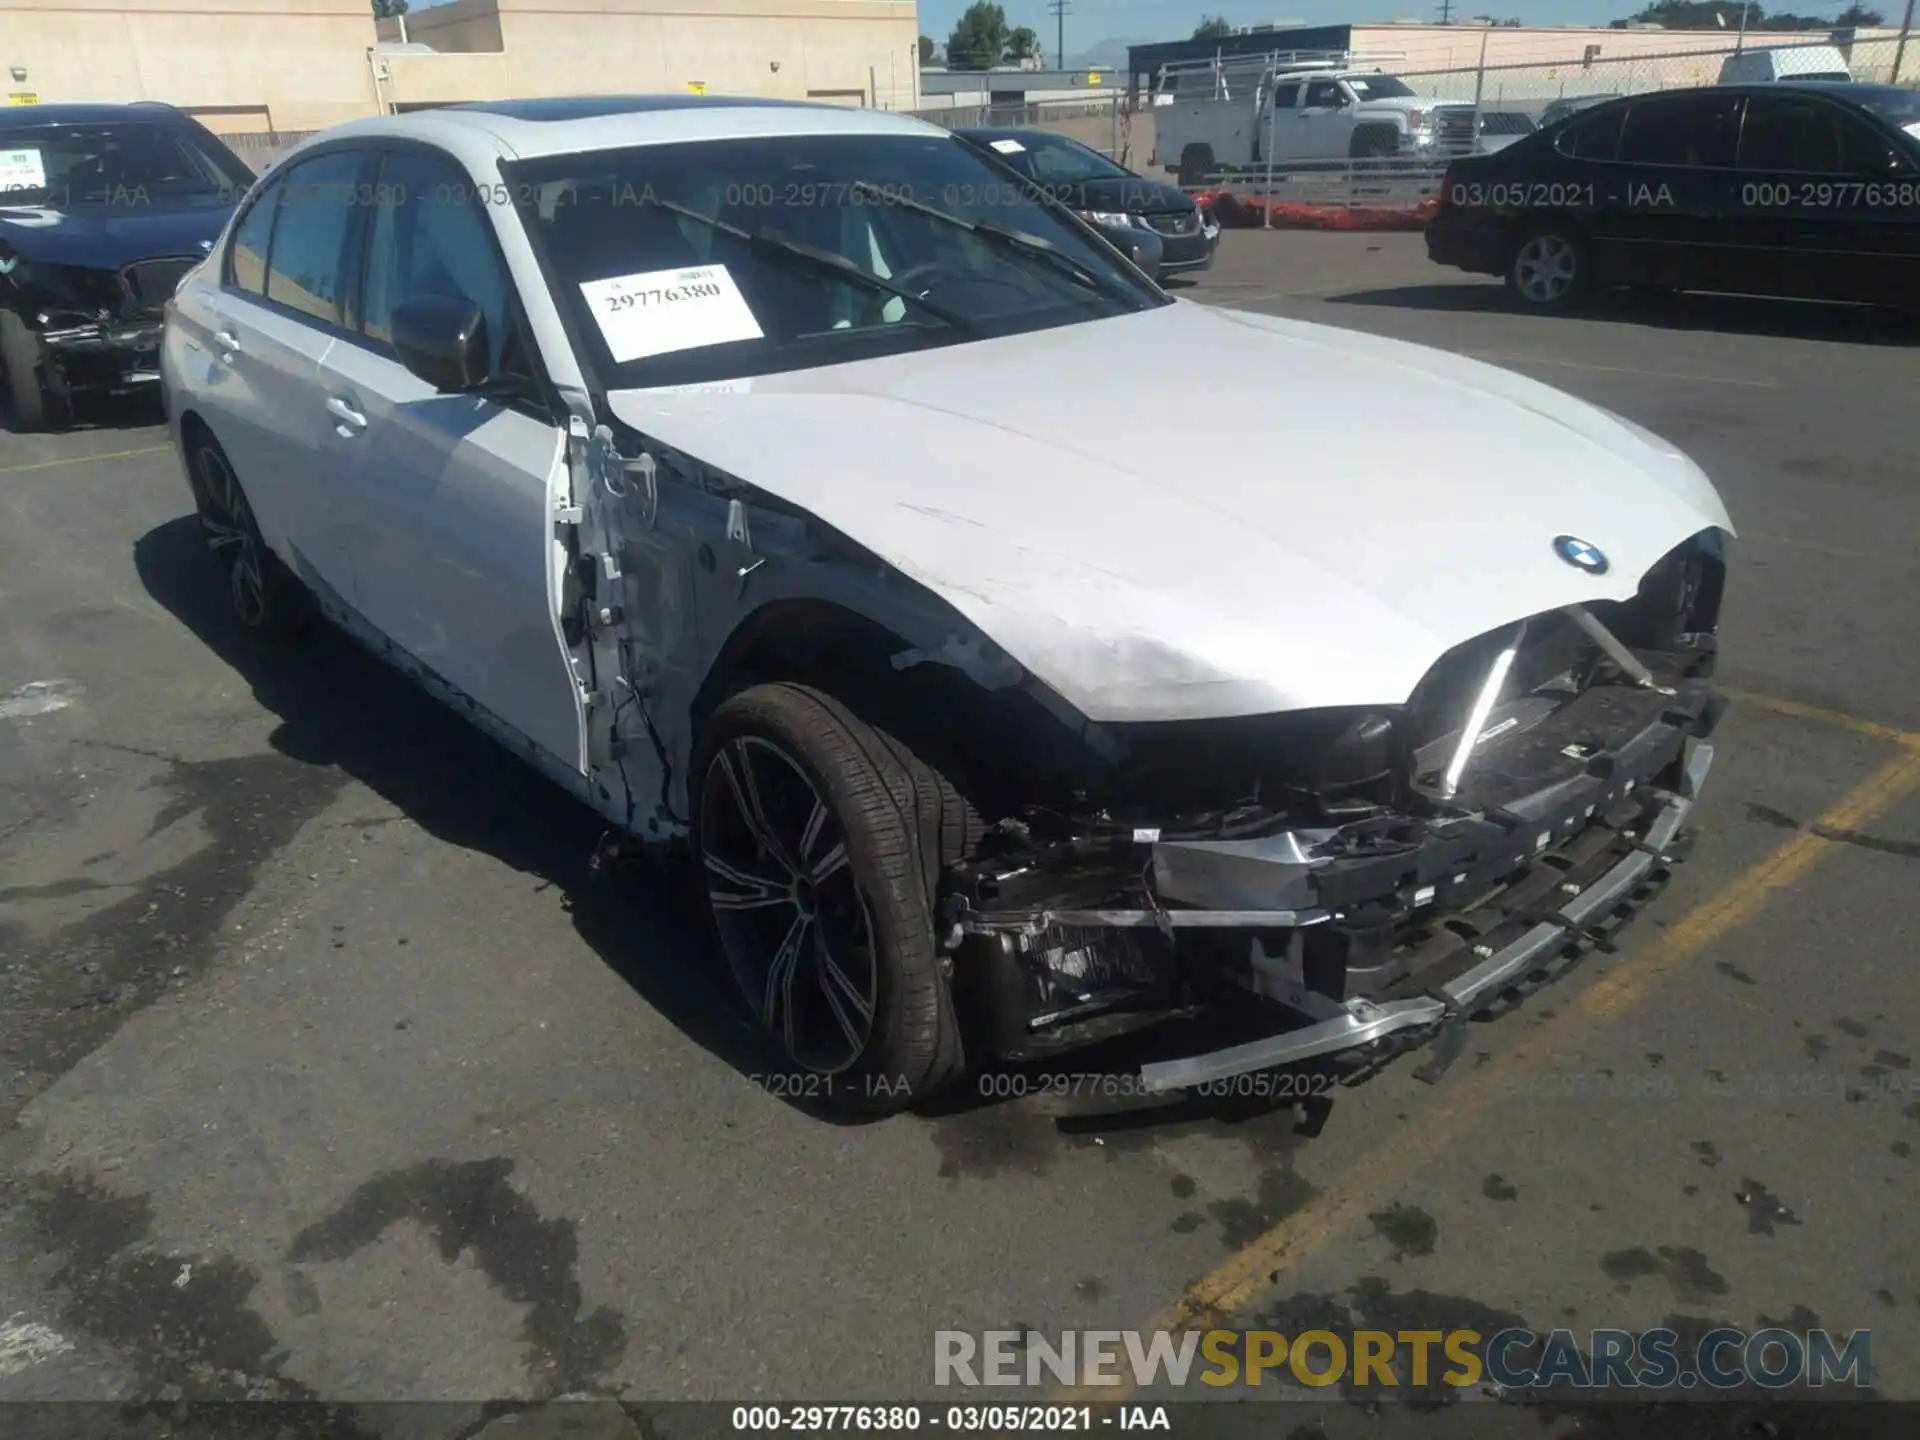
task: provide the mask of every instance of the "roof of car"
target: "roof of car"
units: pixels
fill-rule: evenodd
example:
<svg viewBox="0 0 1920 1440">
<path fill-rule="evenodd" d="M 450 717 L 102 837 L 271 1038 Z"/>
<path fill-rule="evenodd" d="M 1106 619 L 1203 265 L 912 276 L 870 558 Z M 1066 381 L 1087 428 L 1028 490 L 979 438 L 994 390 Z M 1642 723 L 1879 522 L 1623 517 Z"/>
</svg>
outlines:
<svg viewBox="0 0 1920 1440">
<path fill-rule="evenodd" d="M 489 164 L 500 158 L 533 158 L 610 149 L 703 140 L 843 134 L 945 136 L 946 130 L 906 116 L 875 109 L 754 97 L 675 95 L 633 95 L 464 103 L 348 122 L 320 133 L 278 162 L 282 166 L 311 146 L 342 139 L 414 138 L 433 143 L 474 164 Z"/>
<path fill-rule="evenodd" d="M 40 104 L 0 108 L 0 130 L 15 130 L 74 124 L 90 124 L 119 121 L 183 123 L 188 117 L 174 107 L 156 102 L 137 102 L 130 104 L 77 103 Z"/>
</svg>

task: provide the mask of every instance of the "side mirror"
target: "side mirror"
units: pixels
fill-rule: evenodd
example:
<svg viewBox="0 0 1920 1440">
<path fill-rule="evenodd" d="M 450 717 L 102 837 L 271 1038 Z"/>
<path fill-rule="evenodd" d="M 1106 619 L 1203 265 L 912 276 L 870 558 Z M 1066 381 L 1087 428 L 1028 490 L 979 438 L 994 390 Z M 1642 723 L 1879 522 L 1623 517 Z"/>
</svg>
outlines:
<svg viewBox="0 0 1920 1440">
<path fill-rule="evenodd" d="M 401 363 L 412 373 L 442 393 L 467 393 L 483 387 L 489 379 L 489 345 L 485 317 L 478 307 L 465 298 L 433 295 L 406 299 L 394 307 L 389 323 L 392 340 Z"/>
</svg>

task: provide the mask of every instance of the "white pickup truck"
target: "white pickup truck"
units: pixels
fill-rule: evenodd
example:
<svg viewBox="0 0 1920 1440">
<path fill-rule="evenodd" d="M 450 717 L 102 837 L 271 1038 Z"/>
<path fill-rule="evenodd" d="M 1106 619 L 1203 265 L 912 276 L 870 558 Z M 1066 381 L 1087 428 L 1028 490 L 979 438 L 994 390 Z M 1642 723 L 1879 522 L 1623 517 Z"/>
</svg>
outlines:
<svg viewBox="0 0 1920 1440">
<path fill-rule="evenodd" d="M 1275 163 L 1405 156 L 1443 160 L 1474 152 L 1477 136 L 1473 104 L 1440 102 L 1420 96 L 1404 82 L 1354 56 L 1310 57 L 1275 55 L 1181 62 L 1164 68 L 1157 88 L 1170 102 L 1154 101 L 1155 140 L 1150 164 L 1175 172 L 1182 186 L 1196 186 L 1221 173 Z"/>
</svg>

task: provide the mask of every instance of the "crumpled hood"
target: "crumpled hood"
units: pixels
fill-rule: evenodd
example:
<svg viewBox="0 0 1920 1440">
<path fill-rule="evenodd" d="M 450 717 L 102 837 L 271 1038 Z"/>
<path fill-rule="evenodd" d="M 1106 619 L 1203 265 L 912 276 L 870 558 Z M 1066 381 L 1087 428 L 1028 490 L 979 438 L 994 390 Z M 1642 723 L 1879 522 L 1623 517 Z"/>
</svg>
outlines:
<svg viewBox="0 0 1920 1440">
<path fill-rule="evenodd" d="M 689 389 L 616 392 L 610 404 L 627 424 L 815 514 L 945 600 L 1092 720 L 1190 719 L 1324 706 L 1401 703 L 1443 651 L 1502 624 L 1574 602 L 1631 597 L 1642 574 L 1677 544 L 1708 527 L 1732 528 L 1717 494 L 1693 462 L 1640 428 L 1524 377 L 1450 354 L 1364 334 L 1183 302 L 1135 315 L 883 359 Z M 1559 559 L 1551 542 L 1564 533 L 1596 544 L 1613 563 L 1594 577 Z"/>
<path fill-rule="evenodd" d="M 0 206 L 0 247 L 32 262 L 114 269 L 137 260 L 179 256 L 204 256 L 235 208 L 227 201 L 155 202 L 139 205 L 77 205 L 70 207 Z"/>
</svg>

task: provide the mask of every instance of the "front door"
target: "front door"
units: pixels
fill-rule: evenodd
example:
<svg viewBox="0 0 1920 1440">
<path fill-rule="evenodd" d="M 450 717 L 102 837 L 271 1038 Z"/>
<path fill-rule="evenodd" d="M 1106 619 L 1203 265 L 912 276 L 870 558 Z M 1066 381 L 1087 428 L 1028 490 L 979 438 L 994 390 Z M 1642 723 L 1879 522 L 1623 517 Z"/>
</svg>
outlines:
<svg viewBox="0 0 1920 1440">
<path fill-rule="evenodd" d="M 384 156 L 369 218 L 355 332 L 336 343 L 321 367 L 331 460 L 349 493 L 358 576 L 357 605 L 366 620 L 406 655 L 568 767 L 580 767 L 582 740 L 577 695 L 557 617 L 561 568 L 553 522 L 556 488 L 564 482 L 563 430 L 538 400 L 440 394 L 401 364 L 391 342 L 391 315 L 405 298 L 435 295 L 471 300 L 485 316 L 494 374 L 536 374 L 504 261 L 466 175 L 447 160 L 408 148 Z"/>
<path fill-rule="evenodd" d="M 1608 250 L 1599 267 L 1610 282 L 1676 289 L 1716 286 L 1726 231 L 1725 191 L 1732 181 L 1743 98 L 1738 94 L 1699 91 L 1634 100 L 1627 108 L 1614 164 L 1603 182 L 1610 194 L 1608 234 L 1595 242 Z"/>
<path fill-rule="evenodd" d="M 1893 144 L 1847 108 L 1821 96 L 1790 90 L 1750 98 L 1740 141 L 1739 168 L 1730 202 L 1729 270 L 1749 292 L 1805 298 L 1900 304 L 1914 293 L 1915 235 L 1914 174 Z"/>
</svg>

